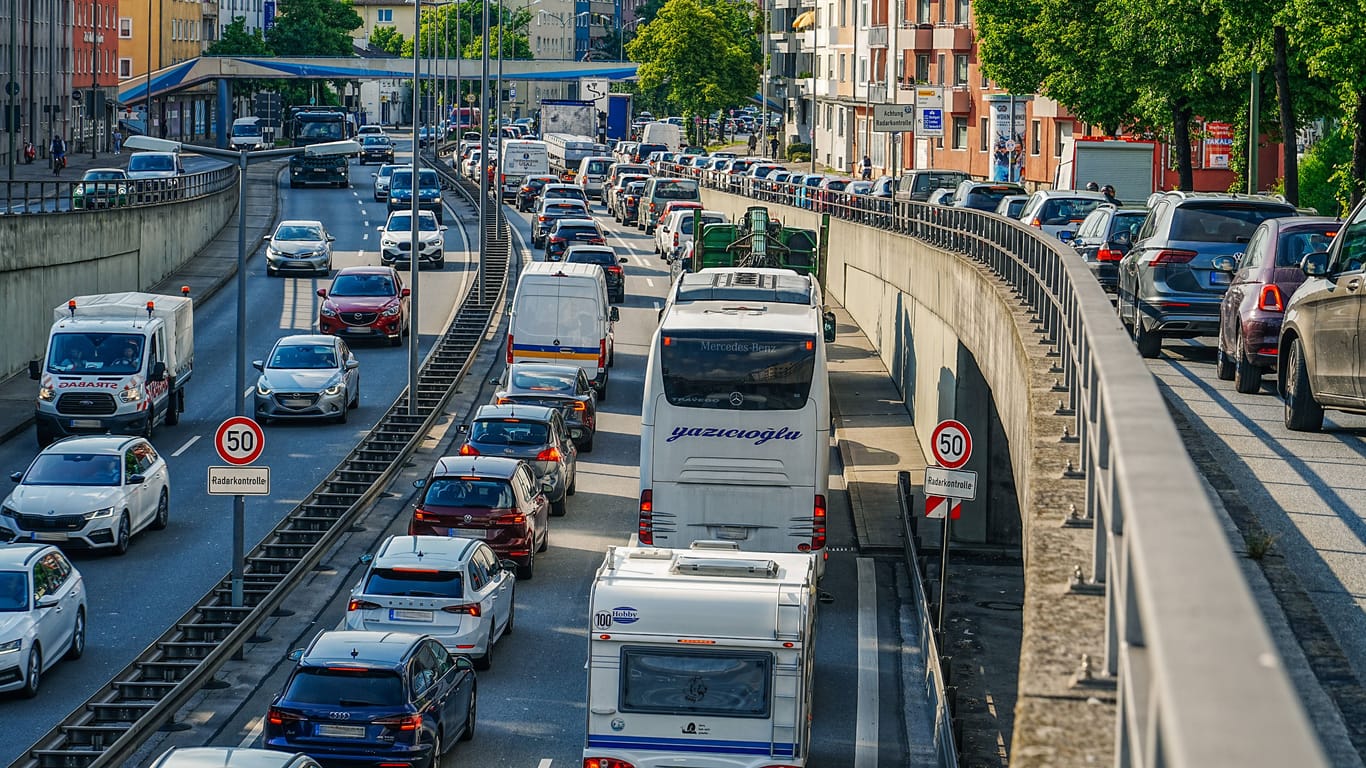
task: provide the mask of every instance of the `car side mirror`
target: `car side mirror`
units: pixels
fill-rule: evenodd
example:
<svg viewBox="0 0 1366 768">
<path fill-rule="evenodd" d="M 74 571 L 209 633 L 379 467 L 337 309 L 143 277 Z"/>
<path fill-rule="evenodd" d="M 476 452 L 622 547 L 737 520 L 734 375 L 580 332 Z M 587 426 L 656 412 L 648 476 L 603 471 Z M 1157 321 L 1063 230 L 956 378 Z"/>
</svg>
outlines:
<svg viewBox="0 0 1366 768">
<path fill-rule="evenodd" d="M 470 428 L 469 424 L 461 424 L 458 428 L 458 434 L 466 434 L 469 432 Z"/>
<path fill-rule="evenodd" d="M 503 570 L 510 572 L 515 572 L 518 567 L 515 561 L 508 559 L 501 559 L 499 563 Z"/>
<path fill-rule="evenodd" d="M 828 343 L 835 341 L 837 332 L 837 326 L 836 317 L 833 312 L 827 311 L 822 314 L 822 324 L 824 341 Z"/>
<path fill-rule="evenodd" d="M 152 365 L 149 378 L 151 381 L 158 382 L 166 380 L 166 364 L 162 361 L 158 361 Z"/>
<path fill-rule="evenodd" d="M 28 366 L 29 378 L 33 380 L 39 380 L 41 377 L 41 360 L 30 360 Z"/>
<path fill-rule="evenodd" d="M 615 322 L 619 321 L 620 317 L 619 307 L 612 306 L 610 310 L 609 315 L 610 321 Z"/>
<path fill-rule="evenodd" d="M 413 481 L 413 487 L 419 489 L 425 488 L 427 484 L 427 480 L 425 478 L 421 478 Z"/>
<path fill-rule="evenodd" d="M 23 476 L 23 472 L 16 472 L 18 471 L 10 473 L 10 478 L 13 482 L 17 483 L 21 481 Z"/>
<path fill-rule="evenodd" d="M 629 263 L 627 257 L 621 257 L 618 261 L 623 264 Z"/>
<path fill-rule="evenodd" d="M 411 294 L 411 289 L 407 288 L 403 288 L 400 293 L 400 297 L 409 297 Z"/>
<path fill-rule="evenodd" d="M 448 230 L 448 226 L 443 224 L 439 226 L 439 231 L 443 231 L 443 232 Z"/>
<path fill-rule="evenodd" d="M 261 238 L 263 242 L 269 242 L 273 239 L 273 235 L 265 235 Z"/>
<path fill-rule="evenodd" d="M 325 288 L 320 288 L 316 290 L 316 295 L 323 298 L 327 298 L 327 292 Z"/>
<path fill-rule="evenodd" d="M 554 490 L 554 483 L 552 479 L 548 478 L 542 478 L 539 485 L 539 490 L 543 493 L 548 494 Z"/>
<path fill-rule="evenodd" d="M 1227 255 L 1223 255 L 1214 258 L 1211 263 L 1212 268 L 1220 272 L 1229 273 L 1236 271 L 1238 258 L 1236 257 Z"/>
<path fill-rule="evenodd" d="M 1074 231 L 1066 230 L 1058 232 L 1057 236 L 1060 241 L 1064 243 L 1071 243 L 1075 238 L 1076 234 Z"/>
<path fill-rule="evenodd" d="M 372 178 L 378 178 L 379 176 L 380 175 L 376 172 L 372 172 L 371 174 Z"/>
<path fill-rule="evenodd" d="M 374 557 L 373 553 L 366 553 L 358 556 L 358 562 L 361 564 L 365 564 L 367 565 L 373 561 Z"/>
<path fill-rule="evenodd" d="M 325 239 L 329 242 L 334 242 L 336 238 L 335 237 L 335 236 L 329 234 Z"/>
<path fill-rule="evenodd" d="M 1307 277 L 1320 277 L 1328 274 L 1328 253 L 1326 251 L 1312 253 L 1304 257 L 1300 264 L 1301 269 Z"/>
<path fill-rule="evenodd" d="M 349 359 L 345 362 L 344 366 L 346 370 L 354 370 L 359 368 L 360 364 L 358 360 L 354 359 Z"/>
<path fill-rule="evenodd" d="M 60 601 L 60 597 L 49 595 L 40 599 L 35 603 L 35 607 L 41 610 L 56 607 Z"/>
<path fill-rule="evenodd" d="M 298 648 L 290 651 L 287 655 L 287 659 L 291 661 L 298 662 L 304 654 L 304 649 Z"/>
<path fill-rule="evenodd" d="M 263 372 L 264 365 L 263 360 L 256 360 L 251 363 L 252 367 L 258 371 Z"/>
<path fill-rule="evenodd" d="M 127 484 L 132 485 L 139 485 L 145 482 L 146 479 L 144 475 L 140 474 L 132 474 L 127 477 Z"/>
<path fill-rule="evenodd" d="M 467 656 L 462 654 L 451 654 L 451 658 L 455 668 L 458 670 L 468 670 L 472 671 L 474 667 L 472 660 Z"/>
</svg>

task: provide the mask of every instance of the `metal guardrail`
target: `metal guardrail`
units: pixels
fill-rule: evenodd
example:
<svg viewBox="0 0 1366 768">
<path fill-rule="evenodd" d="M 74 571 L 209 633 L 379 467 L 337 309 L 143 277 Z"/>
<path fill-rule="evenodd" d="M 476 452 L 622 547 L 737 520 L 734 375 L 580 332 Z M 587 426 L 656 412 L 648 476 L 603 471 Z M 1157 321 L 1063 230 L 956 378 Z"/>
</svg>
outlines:
<svg viewBox="0 0 1366 768">
<path fill-rule="evenodd" d="M 443 405 L 459 385 L 487 332 L 507 282 L 508 252 L 486 253 L 483 292 L 471 287 L 450 327 L 422 363 L 417 384 L 418 414 L 408 415 L 406 389 L 354 450 L 246 556 L 244 606 L 231 606 L 231 581 L 228 575 L 144 652 L 28 750 L 11 768 L 108 768 L 125 765 L 158 728 L 182 708 L 251 637 L 396 475 L 439 417 Z M 468 185 L 459 188 L 468 197 Z M 238 169 L 228 168 L 235 179 Z"/>
<path fill-rule="evenodd" d="M 941 768 L 958 768 L 959 762 L 957 744 L 961 739 L 961 724 L 954 720 L 956 712 L 956 689 L 951 683 L 949 676 L 951 658 L 940 654 L 941 629 L 934 626 L 932 620 L 933 614 L 924 584 L 923 564 L 918 552 L 919 540 L 909 471 L 899 471 L 897 477 L 897 494 L 902 526 L 904 561 L 919 619 L 920 650 L 926 666 L 925 686 L 934 710 L 934 743 L 935 765 Z"/>
<path fill-rule="evenodd" d="M 1016 221 L 985 212 L 703 174 L 697 177 L 705 187 L 799 208 L 909 236 L 980 263 L 1013 290 L 1056 355 L 1065 401 L 1058 413 L 1074 417 L 1078 452 L 1076 472 L 1086 478 L 1086 507 L 1079 521 L 1095 528 L 1091 571 L 1106 600 L 1104 654 L 1094 676 L 1118 683 L 1116 765 L 1126 767 L 1312 768 L 1329 764 L 1239 568 L 1227 538 L 1150 373 L 1136 353 L 1107 296 L 1074 250 Z"/>
<path fill-rule="evenodd" d="M 234 188 L 239 175 L 236 166 L 225 166 L 207 171 L 168 178 L 88 181 L 70 180 L 2 182 L 4 187 L 0 215 L 32 215 L 113 210 L 187 201 Z"/>
</svg>

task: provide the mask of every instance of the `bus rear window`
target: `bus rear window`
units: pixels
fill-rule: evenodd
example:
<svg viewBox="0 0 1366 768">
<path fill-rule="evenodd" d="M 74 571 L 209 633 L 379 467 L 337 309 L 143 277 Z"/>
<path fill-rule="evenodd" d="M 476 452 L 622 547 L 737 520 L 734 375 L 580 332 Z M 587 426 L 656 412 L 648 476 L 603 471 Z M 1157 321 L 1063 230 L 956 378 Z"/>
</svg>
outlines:
<svg viewBox="0 0 1366 768">
<path fill-rule="evenodd" d="M 772 654 L 761 652 L 626 647 L 621 650 L 620 707 L 622 712 L 762 718 L 770 715 L 772 667 Z"/>
<path fill-rule="evenodd" d="M 692 331 L 684 334 L 666 333 L 661 336 L 661 364 L 664 392 L 671 406 L 741 410 L 799 410 L 807 404 L 812 384 L 815 359 L 814 337 L 797 334 L 749 334 L 734 331 L 708 332 Z"/>
</svg>

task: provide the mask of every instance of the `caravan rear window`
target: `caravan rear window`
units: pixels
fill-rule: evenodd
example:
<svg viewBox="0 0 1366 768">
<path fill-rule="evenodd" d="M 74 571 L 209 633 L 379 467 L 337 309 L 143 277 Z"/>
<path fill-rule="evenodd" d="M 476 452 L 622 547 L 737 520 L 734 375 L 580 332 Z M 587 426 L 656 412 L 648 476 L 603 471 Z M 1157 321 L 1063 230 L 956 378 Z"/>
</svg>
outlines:
<svg viewBox="0 0 1366 768">
<path fill-rule="evenodd" d="M 770 717 L 772 654 L 757 652 L 661 648 L 626 647 L 621 650 L 619 703 L 622 712 L 764 718 Z"/>
</svg>

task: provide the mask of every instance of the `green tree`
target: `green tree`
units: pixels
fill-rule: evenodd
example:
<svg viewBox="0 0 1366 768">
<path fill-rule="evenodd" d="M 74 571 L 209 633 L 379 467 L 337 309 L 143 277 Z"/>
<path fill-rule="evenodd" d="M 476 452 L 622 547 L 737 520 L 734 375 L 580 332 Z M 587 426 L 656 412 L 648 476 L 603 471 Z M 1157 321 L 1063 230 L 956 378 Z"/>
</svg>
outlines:
<svg viewBox="0 0 1366 768">
<path fill-rule="evenodd" d="M 1339 101 L 1343 115 L 1344 128 L 1352 133 L 1350 169 L 1344 169 L 1349 188 L 1350 203 L 1354 205 L 1362 198 L 1363 182 L 1366 177 L 1366 16 L 1359 2 L 1348 3 L 1352 8 L 1345 8 L 1341 0 L 1298 0 L 1294 3 L 1299 37 L 1306 41 L 1305 52 L 1309 72 L 1330 82 Z"/>
<path fill-rule="evenodd" d="M 245 26 L 245 16 L 236 16 L 224 30 L 220 38 L 212 43 L 204 52 L 210 56 L 267 56 L 273 53 L 270 47 L 266 42 L 259 27 L 248 31 Z"/>
<path fill-rule="evenodd" d="M 490 43 L 489 57 L 495 60 L 500 54 L 501 49 L 504 59 L 511 60 L 517 59 L 528 60 L 534 57 L 528 40 L 525 34 L 514 32 L 509 29 L 506 41 L 507 48 L 503 51 L 503 26 L 492 26 L 489 33 Z M 483 41 L 481 35 L 473 38 L 465 48 L 463 52 L 465 59 L 482 59 L 483 51 Z"/>
<path fill-rule="evenodd" d="M 636 39 L 626 46 L 630 60 L 639 62 L 638 79 L 641 93 L 665 88 L 670 102 L 681 107 L 688 125 L 693 115 L 706 115 L 742 102 L 754 94 L 759 84 L 759 48 L 752 10 L 723 0 L 667 0 L 653 20 L 639 26 Z"/>
<path fill-rule="evenodd" d="M 407 39 L 392 26 L 376 26 L 370 35 L 369 40 L 370 45 L 376 48 L 387 52 L 395 56 L 402 55 Z"/>
<path fill-rule="evenodd" d="M 352 6 L 350 0 L 282 0 L 274 26 L 266 32 L 265 39 L 278 56 L 349 56 L 353 54 L 351 31 L 361 26 L 363 22 Z"/>
</svg>

